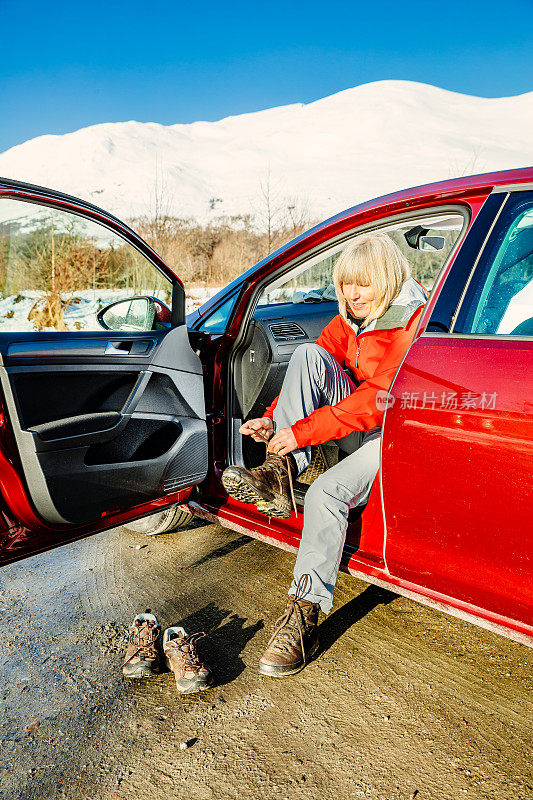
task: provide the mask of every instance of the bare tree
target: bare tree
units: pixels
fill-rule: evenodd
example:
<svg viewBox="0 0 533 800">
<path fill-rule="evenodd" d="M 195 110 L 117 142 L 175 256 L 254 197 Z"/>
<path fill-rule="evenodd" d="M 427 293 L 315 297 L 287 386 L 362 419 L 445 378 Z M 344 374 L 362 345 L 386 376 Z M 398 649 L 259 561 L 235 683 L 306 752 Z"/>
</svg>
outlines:
<svg viewBox="0 0 533 800">
<path fill-rule="evenodd" d="M 307 203 L 299 197 L 287 197 L 274 185 L 269 170 L 261 185 L 261 200 L 254 210 L 255 214 L 213 217 L 204 225 L 192 219 L 184 219 L 161 213 L 155 217 L 145 217 L 132 220 L 131 224 L 169 263 L 186 283 L 221 286 L 238 276 L 266 254 L 303 232 L 311 223 Z M 158 183 L 159 211 L 165 208 L 164 184 Z"/>
<path fill-rule="evenodd" d="M 448 170 L 448 178 L 457 178 L 475 174 L 483 169 L 483 162 L 480 163 L 480 156 L 482 152 L 482 147 L 479 145 L 472 145 L 471 154 L 461 163 L 458 158 L 452 160 Z"/>
<path fill-rule="evenodd" d="M 296 196 L 286 198 L 286 218 L 284 227 L 288 228 L 292 233 L 293 237 L 297 236 L 310 227 L 312 223 L 310 213 L 308 200 Z"/>
<path fill-rule="evenodd" d="M 281 226 L 284 209 L 284 205 L 279 185 L 275 185 L 272 180 L 270 165 L 269 165 L 265 177 L 260 183 L 259 207 L 256 216 L 259 220 L 260 229 L 266 234 L 266 252 L 269 253 L 276 247 L 276 238 L 275 234 Z"/>
</svg>

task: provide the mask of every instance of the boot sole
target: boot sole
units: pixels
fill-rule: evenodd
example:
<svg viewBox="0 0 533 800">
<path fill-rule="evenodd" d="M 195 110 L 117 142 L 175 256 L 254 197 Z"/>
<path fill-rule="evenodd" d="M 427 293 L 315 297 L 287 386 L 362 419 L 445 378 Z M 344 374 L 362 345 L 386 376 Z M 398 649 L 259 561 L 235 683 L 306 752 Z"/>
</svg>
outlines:
<svg viewBox="0 0 533 800">
<path fill-rule="evenodd" d="M 146 664 L 140 663 L 128 669 L 127 665 L 123 667 L 122 673 L 124 677 L 136 679 L 140 678 L 153 677 L 159 675 L 160 671 L 159 667 L 153 669 Z"/>
<path fill-rule="evenodd" d="M 209 689 L 213 687 L 214 681 L 211 679 L 209 682 L 195 683 L 187 687 L 181 688 L 176 684 L 177 691 L 181 694 L 198 693 Z"/>
<path fill-rule="evenodd" d="M 281 667 L 266 665 L 264 665 L 259 662 L 258 669 L 259 674 L 269 677 L 277 677 L 281 678 L 285 677 L 289 677 L 303 670 L 317 655 L 319 648 L 319 643 L 317 640 L 307 655 L 307 660 L 303 663 L 293 667 Z"/>
<path fill-rule="evenodd" d="M 253 486 L 249 484 L 237 470 L 229 472 L 226 470 L 222 476 L 222 482 L 224 487 L 230 496 L 242 503 L 255 505 L 258 511 L 266 516 L 280 518 L 290 518 L 291 514 L 290 502 L 280 495 L 274 495 L 272 500 L 266 500 Z"/>
</svg>

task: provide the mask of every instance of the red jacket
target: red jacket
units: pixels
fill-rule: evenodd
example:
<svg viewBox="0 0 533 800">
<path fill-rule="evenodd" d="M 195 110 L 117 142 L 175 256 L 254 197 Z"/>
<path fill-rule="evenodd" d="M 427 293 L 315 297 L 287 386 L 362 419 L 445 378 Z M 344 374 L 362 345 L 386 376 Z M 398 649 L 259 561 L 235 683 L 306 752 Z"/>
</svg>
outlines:
<svg viewBox="0 0 533 800">
<path fill-rule="evenodd" d="M 292 425 L 292 430 L 299 447 L 322 443 L 341 438 L 356 430 L 369 430 L 382 425 L 384 410 L 376 406 L 376 395 L 379 390 L 387 391 L 408 347 L 412 343 L 423 308 L 421 304 L 403 326 L 365 330 L 357 335 L 348 322 L 338 315 L 325 327 L 316 342 L 336 358 L 341 365 L 349 368 L 359 383 L 354 392 L 334 406 L 326 405 L 318 408 L 307 417 Z M 272 418 L 278 398 L 266 409 L 265 416 Z"/>
</svg>

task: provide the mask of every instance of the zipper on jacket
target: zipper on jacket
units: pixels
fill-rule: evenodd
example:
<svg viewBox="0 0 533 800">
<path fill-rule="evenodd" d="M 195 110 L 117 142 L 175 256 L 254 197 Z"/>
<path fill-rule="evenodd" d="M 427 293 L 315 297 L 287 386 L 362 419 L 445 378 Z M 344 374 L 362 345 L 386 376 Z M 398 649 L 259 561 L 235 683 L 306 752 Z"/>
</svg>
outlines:
<svg viewBox="0 0 533 800">
<path fill-rule="evenodd" d="M 357 334 L 356 335 L 356 345 L 357 347 L 356 352 L 356 356 L 355 367 L 357 370 L 358 366 L 360 350 L 359 337 L 361 333 Z"/>
</svg>

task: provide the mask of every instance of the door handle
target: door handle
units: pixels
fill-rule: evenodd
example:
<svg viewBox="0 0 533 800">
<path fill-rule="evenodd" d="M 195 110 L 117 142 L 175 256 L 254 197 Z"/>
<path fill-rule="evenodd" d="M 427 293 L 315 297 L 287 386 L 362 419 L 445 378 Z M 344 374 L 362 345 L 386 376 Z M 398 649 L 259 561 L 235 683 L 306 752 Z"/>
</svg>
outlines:
<svg viewBox="0 0 533 800">
<path fill-rule="evenodd" d="M 118 341 L 112 342 L 108 342 L 104 351 L 104 355 L 126 355 L 130 353 L 132 346 L 132 341 Z"/>
</svg>

